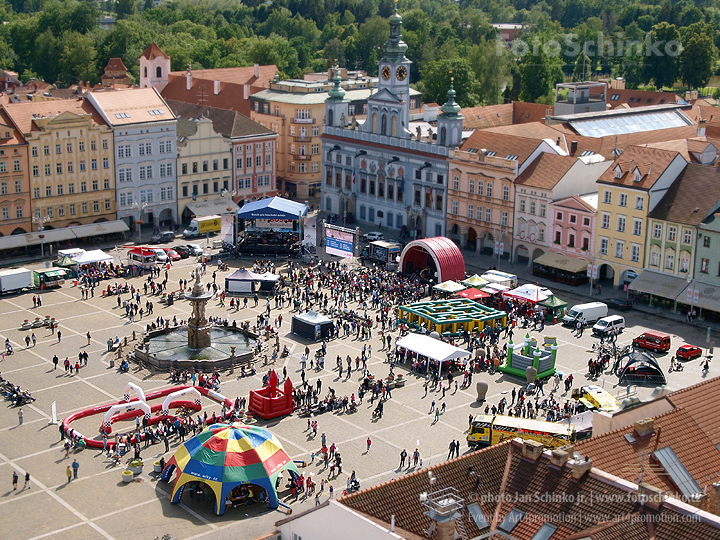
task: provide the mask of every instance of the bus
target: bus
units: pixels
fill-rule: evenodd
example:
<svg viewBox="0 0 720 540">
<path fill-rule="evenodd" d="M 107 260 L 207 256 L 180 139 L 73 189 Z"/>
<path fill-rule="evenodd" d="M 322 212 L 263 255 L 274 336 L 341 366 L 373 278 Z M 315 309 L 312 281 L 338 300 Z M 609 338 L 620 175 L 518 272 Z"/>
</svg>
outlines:
<svg viewBox="0 0 720 540">
<path fill-rule="evenodd" d="M 557 423 L 540 420 L 499 415 L 477 415 L 473 419 L 467 440 L 469 447 L 484 447 L 494 445 L 506 440 L 519 437 L 526 440 L 534 440 L 550 448 L 556 448 L 574 443 L 576 439 L 576 427 L 568 422 Z"/>
<path fill-rule="evenodd" d="M 601 387 L 596 385 L 588 385 L 572 391 L 571 397 L 577 400 L 588 410 L 595 410 L 603 412 L 614 412 L 620 409 L 620 402 L 608 392 Z"/>
</svg>

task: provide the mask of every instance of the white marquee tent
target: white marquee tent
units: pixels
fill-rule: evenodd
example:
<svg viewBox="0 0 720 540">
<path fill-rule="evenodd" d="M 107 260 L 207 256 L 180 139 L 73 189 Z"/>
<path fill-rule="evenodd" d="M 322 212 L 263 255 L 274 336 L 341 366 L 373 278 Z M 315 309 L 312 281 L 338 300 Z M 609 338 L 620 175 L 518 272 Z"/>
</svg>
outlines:
<svg viewBox="0 0 720 540">
<path fill-rule="evenodd" d="M 444 362 L 472 355 L 469 351 L 454 346 L 429 336 L 420 334 L 410 334 L 396 342 L 396 346 L 401 347 L 439 362 Z"/>
</svg>

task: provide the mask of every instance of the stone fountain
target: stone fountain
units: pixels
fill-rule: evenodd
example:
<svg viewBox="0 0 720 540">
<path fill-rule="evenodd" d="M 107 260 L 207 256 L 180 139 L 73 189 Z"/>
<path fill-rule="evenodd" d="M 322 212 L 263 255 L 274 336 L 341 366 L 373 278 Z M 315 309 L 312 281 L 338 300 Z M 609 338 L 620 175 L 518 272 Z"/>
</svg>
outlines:
<svg viewBox="0 0 720 540">
<path fill-rule="evenodd" d="M 184 297 L 191 303 L 192 311 L 186 326 L 171 327 L 149 332 L 135 348 L 134 355 L 137 360 L 161 370 L 178 369 L 188 369 L 207 372 L 217 369 L 229 368 L 236 364 L 249 363 L 253 357 L 253 349 L 256 343 L 257 336 L 233 326 L 218 326 L 210 324 L 206 316 L 206 306 L 212 295 L 201 282 L 201 273 L 199 265 L 194 272 L 195 280 L 192 288 Z"/>
</svg>

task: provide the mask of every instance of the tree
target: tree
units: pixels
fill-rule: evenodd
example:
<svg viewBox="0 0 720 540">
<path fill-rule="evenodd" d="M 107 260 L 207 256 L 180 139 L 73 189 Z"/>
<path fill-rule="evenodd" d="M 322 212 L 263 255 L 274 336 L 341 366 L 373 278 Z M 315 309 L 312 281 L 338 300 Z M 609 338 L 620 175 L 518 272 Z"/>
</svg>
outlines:
<svg viewBox="0 0 720 540">
<path fill-rule="evenodd" d="M 717 50 L 711 38 L 705 34 L 694 34 L 685 45 L 680 58 L 680 63 L 682 80 L 690 87 L 697 88 L 706 86 L 713 74 L 718 55 Z"/>
<path fill-rule="evenodd" d="M 477 45 L 473 46 L 468 53 L 468 59 L 479 85 L 479 94 L 483 105 L 499 104 L 501 91 L 510 80 L 511 53 L 506 47 L 498 48 L 494 41 L 489 41 L 482 38 Z"/>
<path fill-rule="evenodd" d="M 538 47 L 538 54 L 536 55 L 529 53 L 524 56 L 520 63 L 519 68 L 521 83 L 521 90 L 519 95 L 520 101 L 531 102 L 535 102 L 550 92 L 553 78 L 552 67 L 543 47 Z"/>
<path fill-rule="evenodd" d="M 471 67 L 470 62 L 466 59 L 455 59 L 451 60 L 441 60 L 429 63 L 422 71 L 423 95 L 424 101 L 442 104 L 447 101 L 447 93 L 450 87 L 450 78 L 454 77 L 454 86 L 456 93 L 456 101 L 463 107 L 477 106 L 481 103 L 480 86 Z"/>
<path fill-rule="evenodd" d="M 77 81 L 90 81 L 93 83 L 98 81 L 96 64 L 97 54 L 92 40 L 88 37 L 78 33 L 74 32 L 67 37 L 62 55 L 61 62 L 64 73 Z"/>
<path fill-rule="evenodd" d="M 666 86 L 672 86 L 679 77 L 679 64 L 678 59 L 680 52 L 680 34 L 675 26 L 666 22 L 662 22 L 653 26 L 652 31 L 646 36 L 645 47 L 645 55 L 643 59 L 643 77 L 646 82 L 654 81 L 659 92 Z"/>
<path fill-rule="evenodd" d="M 137 6 L 138 0 L 116 0 L 114 6 L 114 10 L 118 19 L 122 19 L 134 14 L 137 13 Z"/>
</svg>

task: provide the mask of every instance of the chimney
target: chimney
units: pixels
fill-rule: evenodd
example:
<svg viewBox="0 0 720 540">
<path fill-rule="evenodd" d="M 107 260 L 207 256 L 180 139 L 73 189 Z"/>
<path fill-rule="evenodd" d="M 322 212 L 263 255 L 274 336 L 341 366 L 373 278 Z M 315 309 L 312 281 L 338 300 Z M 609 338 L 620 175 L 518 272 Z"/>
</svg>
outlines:
<svg viewBox="0 0 720 540">
<path fill-rule="evenodd" d="M 432 493 L 428 496 L 425 494 L 421 495 L 421 503 L 428 509 L 423 513 L 434 522 L 430 525 L 431 536 L 437 540 L 455 540 L 456 526 L 456 520 L 461 519 L 464 505 L 463 499 L 459 497 L 457 491 L 453 488 L 445 488 L 445 489 Z"/>
<path fill-rule="evenodd" d="M 716 482 L 706 487 L 707 499 L 707 511 L 716 515 L 720 515 L 720 482 Z"/>
<path fill-rule="evenodd" d="M 254 64 L 254 76 L 257 80 L 258 79 L 260 75 L 259 68 L 259 64 L 255 63 L 257 64 Z"/>
<path fill-rule="evenodd" d="M 578 142 L 576 141 L 571 141 L 571 149 L 570 154 L 573 155 L 575 154 L 577 150 Z"/>
<path fill-rule="evenodd" d="M 577 481 L 581 479 L 587 471 L 588 472 L 592 467 L 592 460 L 586 456 L 585 460 L 575 460 L 572 470 L 572 475 L 573 479 Z"/>
<path fill-rule="evenodd" d="M 641 504 L 646 507 L 658 510 L 666 497 L 664 490 L 642 482 L 638 485 L 638 490 Z M 701 496 L 698 499 L 704 496 L 703 494 L 697 494 Z M 689 503 L 697 506 L 691 502 Z"/>
<path fill-rule="evenodd" d="M 215 80 L 214 83 L 214 95 L 218 95 L 220 92 L 220 82 L 219 80 Z"/>
<path fill-rule="evenodd" d="M 189 91 L 191 90 L 193 85 L 192 76 L 190 69 L 188 69 L 186 76 L 186 90 Z"/>
<path fill-rule="evenodd" d="M 639 438 L 643 438 L 651 435 L 654 431 L 654 418 L 647 418 L 636 421 L 634 425 L 635 432 Z"/>
<path fill-rule="evenodd" d="M 705 136 L 706 132 L 706 120 L 700 120 L 698 124 L 697 131 L 697 136 L 700 137 Z"/>
<path fill-rule="evenodd" d="M 245 84 L 244 86 L 243 84 L 243 98 L 244 100 L 248 100 L 249 98 L 250 86 L 249 84 Z"/>
<path fill-rule="evenodd" d="M 533 440 L 523 440 L 522 456 L 525 461 L 536 462 L 537 460 L 542 454 L 544 446 L 543 444 Z"/>
<path fill-rule="evenodd" d="M 552 450 L 550 459 L 551 463 L 551 467 L 561 469 L 569 459 L 570 455 L 572 455 L 574 446 L 570 445 L 567 445 L 562 447 Z"/>
</svg>

